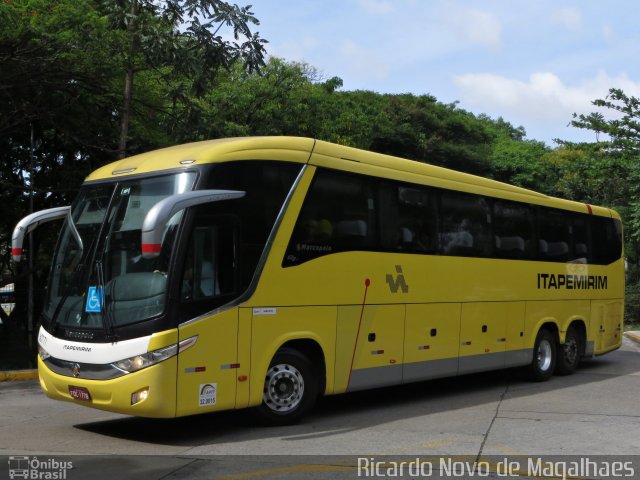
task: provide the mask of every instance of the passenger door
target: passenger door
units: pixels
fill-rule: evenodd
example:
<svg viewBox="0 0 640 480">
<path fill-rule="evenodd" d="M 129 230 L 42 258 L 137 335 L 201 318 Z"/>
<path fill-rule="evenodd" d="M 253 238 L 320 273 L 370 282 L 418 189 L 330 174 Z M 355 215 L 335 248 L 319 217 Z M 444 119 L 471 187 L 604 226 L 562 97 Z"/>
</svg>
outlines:
<svg viewBox="0 0 640 480">
<path fill-rule="evenodd" d="M 177 415 L 202 413 L 209 411 L 234 408 L 236 400 L 236 384 L 239 367 L 237 346 L 238 334 L 238 309 L 234 307 L 215 314 L 215 309 L 238 295 L 238 267 L 237 248 L 239 229 L 234 217 L 224 216 L 199 215 L 194 222 L 188 243 L 179 288 L 179 341 L 196 338 L 195 343 L 178 355 L 178 386 Z"/>
</svg>

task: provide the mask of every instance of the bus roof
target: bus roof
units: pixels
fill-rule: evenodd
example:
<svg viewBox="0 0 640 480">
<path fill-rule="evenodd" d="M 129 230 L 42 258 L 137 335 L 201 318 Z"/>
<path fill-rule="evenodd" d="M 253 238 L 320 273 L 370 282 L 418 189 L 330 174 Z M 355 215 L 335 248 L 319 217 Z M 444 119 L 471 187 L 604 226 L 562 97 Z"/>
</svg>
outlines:
<svg viewBox="0 0 640 480">
<path fill-rule="evenodd" d="M 183 168 L 190 166 L 239 160 L 275 160 L 309 164 L 363 173 L 378 174 L 385 177 L 394 171 L 397 179 L 407 175 L 416 179 L 420 177 L 432 184 L 448 185 L 453 188 L 481 193 L 539 204 L 545 204 L 580 212 L 619 217 L 614 211 L 567 200 L 557 199 L 535 191 L 478 176 L 428 164 L 303 137 L 279 136 L 241 137 L 211 140 L 179 145 L 148 152 L 122 159 L 95 170 L 86 178 L 85 182 L 115 180 L 124 177 Z"/>
<path fill-rule="evenodd" d="M 181 168 L 191 165 L 197 165 L 235 160 L 280 160 L 306 163 L 314 144 L 314 139 L 298 137 L 237 137 L 204 141 L 179 145 L 143 153 L 114 162 L 98 169 L 90 174 L 85 180 L 87 182 L 100 180 L 113 179 L 127 175 L 134 175 Z"/>
</svg>

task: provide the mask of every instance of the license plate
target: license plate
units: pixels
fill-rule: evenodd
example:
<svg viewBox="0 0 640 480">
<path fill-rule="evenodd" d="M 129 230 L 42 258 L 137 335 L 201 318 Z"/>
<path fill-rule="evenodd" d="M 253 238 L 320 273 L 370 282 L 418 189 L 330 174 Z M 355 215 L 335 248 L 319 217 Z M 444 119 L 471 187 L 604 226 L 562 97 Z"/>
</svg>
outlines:
<svg viewBox="0 0 640 480">
<path fill-rule="evenodd" d="M 91 401 L 91 397 L 89 392 L 87 388 L 83 387 L 73 386 L 68 386 L 69 394 L 75 399 L 85 401 Z"/>
</svg>

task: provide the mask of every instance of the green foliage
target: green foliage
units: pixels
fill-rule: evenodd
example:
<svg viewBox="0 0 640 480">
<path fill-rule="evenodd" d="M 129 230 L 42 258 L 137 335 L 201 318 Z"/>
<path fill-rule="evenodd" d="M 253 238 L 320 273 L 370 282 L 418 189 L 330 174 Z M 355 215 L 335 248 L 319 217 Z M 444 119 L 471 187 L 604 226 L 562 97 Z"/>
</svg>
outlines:
<svg viewBox="0 0 640 480">
<path fill-rule="evenodd" d="M 177 133 L 181 141 L 204 138 L 244 135 L 300 135 L 432 163 L 471 172 L 484 173 L 488 166 L 487 157 L 491 149 L 492 135 L 487 119 L 479 119 L 453 105 L 442 104 L 430 96 L 398 95 L 383 95 L 367 91 L 339 91 L 342 81 L 336 77 L 326 80 L 312 67 L 306 64 L 286 62 L 272 57 L 259 74 L 237 67 L 218 75 L 216 86 L 206 97 L 184 109 L 180 116 L 189 118 L 188 130 Z"/>
<path fill-rule="evenodd" d="M 627 301 L 624 318 L 629 322 L 637 324 L 640 319 L 639 297 L 637 293 L 640 283 L 640 100 L 624 93 L 621 89 L 611 88 L 605 99 L 596 99 L 591 103 L 605 112 L 598 111 L 585 115 L 574 114 L 571 124 L 575 127 L 594 131 L 596 143 L 576 144 L 561 142 L 566 147 L 582 153 L 574 171 L 566 174 L 564 185 L 566 189 L 579 193 L 585 197 L 590 196 L 605 205 L 616 207 L 622 215 L 625 229 L 625 252 L 627 259 Z"/>
<path fill-rule="evenodd" d="M 490 170 L 491 176 L 497 180 L 517 185 L 522 187 L 550 193 L 548 178 L 551 164 L 542 160 L 551 150 L 541 142 L 533 141 L 514 140 L 511 136 L 501 134 L 494 142 L 490 158 L 491 166 Z"/>
<path fill-rule="evenodd" d="M 625 310 L 624 315 L 626 324 L 636 330 L 640 329 L 640 289 L 638 283 L 627 283 L 625 291 Z"/>
<path fill-rule="evenodd" d="M 108 87 L 111 79 L 108 49 L 110 35 L 107 22 L 95 10 L 92 2 L 84 0 L 69 2 L 30 1 L 0 3 L 0 91 L 0 212 L 6 227 L 0 230 L 0 245 L 7 245 L 12 227 L 28 209 L 27 187 L 33 187 L 35 208 L 68 203 L 85 175 L 107 158 L 111 140 L 109 133 L 113 100 Z M 0 272 L 5 273 L 10 265 L 6 254 L 1 256 Z M 31 163 L 32 136 L 35 149 Z"/>
<path fill-rule="evenodd" d="M 640 152 L 640 99 L 626 94 L 619 88 L 611 88 L 606 98 L 593 100 L 592 105 L 615 112 L 614 118 L 606 120 L 602 113 L 596 112 L 586 115 L 580 115 L 574 114 L 571 124 L 578 128 L 591 130 L 596 133 L 596 142 L 599 142 L 599 135 L 603 133 L 609 136 L 609 140 L 601 142 L 603 147 L 611 147 L 628 152 Z"/>
<path fill-rule="evenodd" d="M 121 107 L 119 112 L 120 132 L 118 151 L 119 158 L 126 156 L 130 137 L 130 126 L 134 101 L 133 92 L 135 83 L 139 83 L 141 72 L 161 73 L 159 79 L 174 107 L 190 96 L 199 98 L 213 86 L 211 80 L 220 69 L 227 69 L 240 62 L 249 73 L 258 70 L 264 63 L 264 40 L 250 30 L 249 25 L 259 23 L 249 8 L 229 4 L 222 0 L 129 0 L 116 3 L 104 0 L 100 3 L 116 31 L 121 33 L 122 41 L 121 55 L 124 84 Z M 220 32 L 222 28 L 230 29 L 234 40 L 225 39 Z"/>
<path fill-rule="evenodd" d="M 0 3 L 0 214 L 4 220 L 0 233 L 0 276 L 12 275 L 7 247 L 12 227 L 29 209 L 28 191 L 33 190 L 34 209 L 70 203 L 84 177 L 95 168 L 115 159 L 119 149 L 120 127 L 127 104 L 129 152 L 151 149 L 177 142 L 171 129 L 185 121 L 177 116 L 184 106 L 196 104 L 199 97 L 210 90 L 217 71 L 238 64 L 251 73 L 261 66 L 265 42 L 248 27 L 258 23 L 248 7 L 240 7 L 218 0 L 171 0 L 160 2 L 141 0 L 8 0 Z M 129 102 L 123 102 L 123 79 L 135 73 L 135 88 Z"/>
<path fill-rule="evenodd" d="M 454 104 L 445 104 L 438 102 L 433 96 L 416 96 L 408 95 L 386 95 L 385 115 L 389 121 L 388 125 L 372 143 L 371 149 L 377 151 L 473 173 L 485 173 L 488 169 L 487 158 L 489 154 L 492 138 L 485 122 L 460 109 Z"/>
</svg>

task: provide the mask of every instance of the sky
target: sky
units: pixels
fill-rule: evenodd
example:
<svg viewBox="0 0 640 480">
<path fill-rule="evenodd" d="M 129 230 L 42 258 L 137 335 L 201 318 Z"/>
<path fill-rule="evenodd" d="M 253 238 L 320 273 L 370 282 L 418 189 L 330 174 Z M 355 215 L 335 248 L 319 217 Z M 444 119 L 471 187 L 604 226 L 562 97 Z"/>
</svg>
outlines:
<svg viewBox="0 0 640 480">
<path fill-rule="evenodd" d="M 250 3 L 261 24 L 253 29 L 268 41 L 267 54 L 290 61 L 305 62 L 316 68 L 327 78 L 338 76 L 345 82 L 342 90 L 370 90 L 381 93 L 429 94 L 444 103 L 459 102 L 458 107 L 476 114 L 486 114 L 493 118 L 501 117 L 515 126 L 524 126 L 528 139 L 540 140 L 553 147 L 555 138 L 573 141 L 595 141 L 595 133 L 568 126 L 573 113 L 589 113 L 599 110 L 590 103 L 597 98 L 604 98 L 611 87 L 622 88 L 627 94 L 640 97 L 640 3 L 636 0 L 554 0 L 258 0 L 236 1 L 240 4 Z"/>
</svg>

